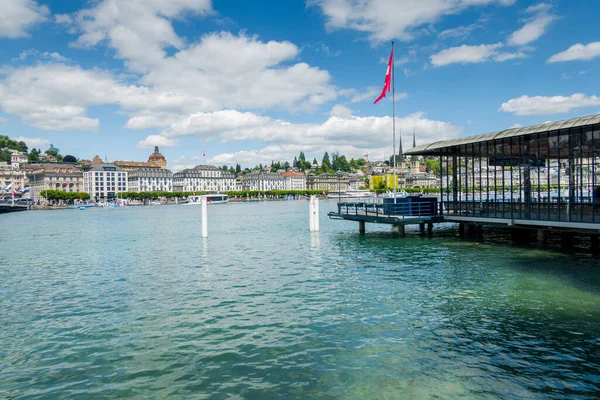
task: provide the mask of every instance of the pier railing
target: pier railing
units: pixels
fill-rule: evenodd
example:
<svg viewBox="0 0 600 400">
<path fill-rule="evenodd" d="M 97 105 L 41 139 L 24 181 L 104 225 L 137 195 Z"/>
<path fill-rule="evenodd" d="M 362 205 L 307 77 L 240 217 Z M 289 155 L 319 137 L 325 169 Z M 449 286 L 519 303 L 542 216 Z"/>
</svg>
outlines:
<svg viewBox="0 0 600 400">
<path fill-rule="evenodd" d="M 339 216 L 358 216 L 378 218 L 383 218 L 406 219 L 406 218 L 419 219 L 433 217 L 437 215 L 438 204 L 436 198 L 427 199 L 427 201 L 410 201 L 410 199 L 397 199 L 398 201 L 394 203 L 393 199 L 379 198 L 368 198 L 364 199 L 356 199 L 338 202 L 337 207 Z"/>
<path fill-rule="evenodd" d="M 540 202 L 522 202 L 515 198 L 513 201 L 495 201 L 491 200 L 483 201 L 444 201 L 442 207 L 443 216 L 461 216 L 502 219 L 516 219 L 540 221 L 563 222 L 594 223 L 600 223 L 600 204 L 584 201 L 573 202 L 563 199 Z"/>
</svg>

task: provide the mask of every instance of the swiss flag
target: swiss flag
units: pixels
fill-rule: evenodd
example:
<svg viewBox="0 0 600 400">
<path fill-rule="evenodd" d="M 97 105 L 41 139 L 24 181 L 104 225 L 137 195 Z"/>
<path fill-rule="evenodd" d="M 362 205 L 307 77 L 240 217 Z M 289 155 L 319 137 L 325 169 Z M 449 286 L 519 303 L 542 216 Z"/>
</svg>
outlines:
<svg viewBox="0 0 600 400">
<path fill-rule="evenodd" d="M 374 101 L 374 105 L 375 104 L 381 100 L 382 98 L 386 97 L 386 92 L 390 92 L 391 90 L 391 85 L 393 61 L 393 56 L 394 52 L 393 47 L 392 49 L 388 63 L 384 82 L 384 86 L 382 91 L 378 98 Z"/>
</svg>

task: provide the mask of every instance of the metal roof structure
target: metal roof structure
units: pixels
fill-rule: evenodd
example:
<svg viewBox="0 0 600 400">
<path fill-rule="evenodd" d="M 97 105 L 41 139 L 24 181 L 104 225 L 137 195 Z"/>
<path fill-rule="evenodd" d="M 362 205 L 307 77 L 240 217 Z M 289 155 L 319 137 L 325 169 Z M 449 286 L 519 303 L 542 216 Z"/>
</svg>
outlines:
<svg viewBox="0 0 600 400">
<path fill-rule="evenodd" d="M 557 130 L 591 125 L 600 123 L 600 114 L 587 116 L 554 122 L 550 122 L 526 127 L 514 128 L 496 132 L 437 142 L 417 146 L 404 152 L 405 155 L 434 155 L 441 149 L 446 148 L 501 139 L 521 136 Z"/>
</svg>

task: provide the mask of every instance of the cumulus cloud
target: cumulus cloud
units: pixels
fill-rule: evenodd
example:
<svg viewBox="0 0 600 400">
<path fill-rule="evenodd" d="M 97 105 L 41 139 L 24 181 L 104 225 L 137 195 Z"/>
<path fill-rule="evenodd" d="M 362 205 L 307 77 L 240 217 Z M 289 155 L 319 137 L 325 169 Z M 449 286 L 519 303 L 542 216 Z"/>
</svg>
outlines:
<svg viewBox="0 0 600 400">
<path fill-rule="evenodd" d="M 330 112 L 330 116 L 333 117 L 348 118 L 352 116 L 352 112 L 350 109 L 343 105 L 338 104 L 338 105 L 333 106 Z"/>
<path fill-rule="evenodd" d="M 501 5 L 513 5 L 516 0 L 432 0 L 417 2 L 410 0 L 375 0 L 371 1 L 355 0 L 309 0 L 308 5 L 319 7 L 326 19 L 326 28 L 330 30 L 345 29 L 351 29 L 366 33 L 371 41 L 377 42 L 390 40 L 396 38 L 403 40 L 410 40 L 414 38 L 419 27 L 436 23 L 445 16 L 459 13 L 470 7 L 490 5 L 494 4 Z"/>
<path fill-rule="evenodd" d="M 499 111 L 509 112 L 518 115 L 547 115 L 570 112 L 573 109 L 600 105 L 600 98 L 596 96 L 587 96 L 581 93 L 577 93 L 570 96 L 553 96 L 549 97 L 543 96 L 538 96 L 530 97 L 525 95 L 518 98 L 512 99 L 502 104 Z"/>
<path fill-rule="evenodd" d="M 178 145 L 178 141 L 167 138 L 163 136 L 157 135 L 150 135 L 143 140 L 139 141 L 136 146 L 138 148 L 152 148 L 156 146 L 163 147 L 174 147 Z"/>
<path fill-rule="evenodd" d="M 510 35 L 508 39 L 508 44 L 512 45 L 521 46 L 528 44 L 536 40 L 544 34 L 551 22 L 558 18 L 550 13 L 551 5 L 547 4 L 539 4 L 537 5 L 528 7 L 525 12 L 529 14 L 534 14 L 532 17 L 525 20 L 525 25 L 521 28 Z"/>
<path fill-rule="evenodd" d="M 570 61 L 580 60 L 587 61 L 591 60 L 595 58 L 600 57 L 600 42 L 593 42 L 586 45 L 580 44 L 579 43 L 572 46 L 568 49 L 562 52 L 556 54 L 549 58 L 548 61 L 550 63 Z"/>
<path fill-rule="evenodd" d="M 463 64 L 470 63 L 479 63 L 487 61 L 493 56 L 498 53 L 498 49 L 502 47 L 503 43 L 495 43 L 497 44 L 479 45 L 472 46 L 466 45 L 445 49 L 435 54 L 430 57 L 432 65 L 437 66 L 442 66 L 454 63 L 459 63 Z"/>
<path fill-rule="evenodd" d="M 224 110 L 208 113 L 195 113 L 163 130 L 160 135 L 170 139 L 186 137 L 200 137 L 206 140 L 217 140 L 224 143 L 234 141 L 255 140 L 266 144 L 266 149 L 279 151 L 282 155 L 275 157 L 273 153 L 268 153 L 271 159 L 278 160 L 292 159 L 297 152 L 316 153 L 321 152 L 325 149 L 339 150 L 348 156 L 358 156 L 366 150 L 377 149 L 383 144 L 391 141 L 392 117 L 361 117 L 349 115 L 347 111 L 337 107 L 336 111 L 341 111 L 320 124 L 309 123 L 297 124 L 282 120 L 258 115 L 250 112 L 242 112 L 235 110 Z M 396 119 L 397 130 L 411 131 L 415 129 L 420 141 L 434 141 L 456 137 L 461 130 L 456 126 L 446 122 L 427 119 L 421 112 Z M 212 159 L 219 163 L 244 162 L 264 150 L 249 150 Z M 410 145 L 410 138 L 406 138 L 406 145 Z"/>
<path fill-rule="evenodd" d="M 0 38 L 4 37 L 11 38 L 16 38 L 28 36 L 27 31 L 34 26 L 46 20 L 50 12 L 47 6 L 39 5 L 35 0 L 2 0 L 0 16 Z"/>
<path fill-rule="evenodd" d="M 21 136 L 19 137 L 13 138 L 13 140 L 25 142 L 29 149 L 36 148 L 41 148 L 46 147 L 50 145 L 50 140 L 46 138 L 36 137 L 25 137 Z"/>
</svg>

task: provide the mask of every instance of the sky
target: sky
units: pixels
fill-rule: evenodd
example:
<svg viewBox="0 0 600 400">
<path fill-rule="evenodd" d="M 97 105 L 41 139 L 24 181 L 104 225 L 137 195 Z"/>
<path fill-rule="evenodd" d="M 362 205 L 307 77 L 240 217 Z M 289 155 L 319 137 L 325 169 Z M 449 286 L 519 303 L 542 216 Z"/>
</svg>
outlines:
<svg viewBox="0 0 600 400">
<path fill-rule="evenodd" d="M 396 134 L 405 149 L 412 147 L 413 131 L 418 144 L 600 113 L 600 34 L 597 28 L 600 2 L 585 0 L 556 0 L 543 2 L 519 0 L 262 0 L 253 1 L 233 0 L 0 0 L 0 133 L 45 150 L 51 142 L 65 154 L 91 160 L 96 154 L 109 160 L 145 160 L 157 145 L 173 171 L 205 163 L 220 165 L 240 164 L 245 167 L 292 159 L 303 150 L 309 160 L 334 152 L 358 159 L 368 153 L 371 160 L 388 158 L 392 152 L 392 95 L 373 105 L 382 90 L 392 41 L 395 47 L 395 90 Z"/>
</svg>

